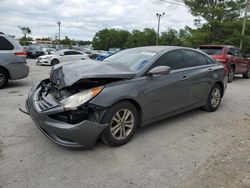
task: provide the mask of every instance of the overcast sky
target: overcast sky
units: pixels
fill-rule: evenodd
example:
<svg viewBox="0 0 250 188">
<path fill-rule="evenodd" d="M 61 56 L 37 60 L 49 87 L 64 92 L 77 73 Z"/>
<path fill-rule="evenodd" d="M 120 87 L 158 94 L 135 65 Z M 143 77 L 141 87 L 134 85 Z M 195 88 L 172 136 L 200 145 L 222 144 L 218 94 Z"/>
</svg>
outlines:
<svg viewBox="0 0 250 188">
<path fill-rule="evenodd" d="M 58 27 L 56 23 L 59 19 L 62 23 L 61 37 L 68 36 L 74 39 L 91 40 L 96 32 L 104 28 L 116 28 L 129 30 L 138 29 L 140 30 L 146 27 L 156 29 L 157 23 L 156 12 L 166 12 L 166 15 L 162 19 L 161 31 L 167 30 L 167 28 L 174 28 L 178 29 L 183 28 L 187 25 L 192 27 L 194 19 L 186 7 L 165 3 L 159 0 L 0 0 L 0 31 L 10 35 L 21 36 L 21 32 L 18 26 L 30 27 L 32 31 L 31 37 L 53 37 L 58 35 Z M 170 0 L 168 1 L 176 2 L 176 0 Z"/>
</svg>

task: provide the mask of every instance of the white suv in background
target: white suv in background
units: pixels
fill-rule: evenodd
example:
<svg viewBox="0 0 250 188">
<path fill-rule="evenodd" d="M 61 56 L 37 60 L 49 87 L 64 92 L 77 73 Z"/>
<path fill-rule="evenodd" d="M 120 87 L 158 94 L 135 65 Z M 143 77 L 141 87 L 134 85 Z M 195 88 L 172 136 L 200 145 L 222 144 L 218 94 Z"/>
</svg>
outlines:
<svg viewBox="0 0 250 188">
<path fill-rule="evenodd" d="M 10 79 L 11 80 L 15 80 L 24 78 L 28 76 L 29 72 L 29 68 L 26 62 L 26 53 L 21 45 L 13 38 L 1 32 L 0 33 L 0 89 L 5 88 L 8 84 Z"/>
<path fill-rule="evenodd" d="M 67 49 L 65 49 L 54 53 L 54 54 L 49 55 L 45 55 L 41 56 L 37 59 L 37 65 L 52 65 L 52 66 L 60 63 L 73 62 L 82 60 L 90 58 L 87 56 L 89 55 L 85 53 L 80 51 Z"/>
</svg>

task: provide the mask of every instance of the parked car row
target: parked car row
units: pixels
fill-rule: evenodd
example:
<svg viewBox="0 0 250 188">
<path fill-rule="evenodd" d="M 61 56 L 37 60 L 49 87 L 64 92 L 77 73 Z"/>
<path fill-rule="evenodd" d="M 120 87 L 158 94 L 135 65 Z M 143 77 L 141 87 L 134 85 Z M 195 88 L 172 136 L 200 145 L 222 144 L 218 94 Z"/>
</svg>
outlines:
<svg viewBox="0 0 250 188">
<path fill-rule="evenodd" d="M 44 52 L 41 47 L 35 46 L 25 46 L 24 49 L 25 50 L 27 54 L 27 58 L 31 58 L 33 59 L 45 54 L 45 50 Z"/>
</svg>

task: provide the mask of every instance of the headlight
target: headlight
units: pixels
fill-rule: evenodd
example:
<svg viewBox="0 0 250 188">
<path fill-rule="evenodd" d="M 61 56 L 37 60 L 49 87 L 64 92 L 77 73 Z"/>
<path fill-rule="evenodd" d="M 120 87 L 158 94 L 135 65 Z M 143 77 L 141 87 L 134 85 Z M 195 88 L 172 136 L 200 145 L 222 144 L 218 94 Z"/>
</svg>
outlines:
<svg viewBox="0 0 250 188">
<path fill-rule="evenodd" d="M 99 93 L 100 93 L 103 88 L 103 86 L 99 87 L 98 87 L 87 90 L 85 90 L 69 97 L 62 100 L 61 103 L 64 107 L 66 109 L 75 109 L 81 105 L 85 103 L 94 97 Z"/>
<path fill-rule="evenodd" d="M 47 56 L 42 59 L 48 59 L 49 60 L 53 57 L 51 56 Z"/>
</svg>

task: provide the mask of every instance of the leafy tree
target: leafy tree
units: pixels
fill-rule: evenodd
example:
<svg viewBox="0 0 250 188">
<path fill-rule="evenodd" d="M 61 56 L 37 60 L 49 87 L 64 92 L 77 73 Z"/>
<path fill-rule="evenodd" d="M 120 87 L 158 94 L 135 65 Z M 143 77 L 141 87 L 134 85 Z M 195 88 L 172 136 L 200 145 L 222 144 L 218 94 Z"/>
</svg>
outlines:
<svg viewBox="0 0 250 188">
<path fill-rule="evenodd" d="M 26 46 L 32 44 L 32 42 L 30 41 L 34 40 L 30 37 L 24 38 L 26 37 L 23 37 L 19 39 L 19 43 L 23 46 Z"/>
<path fill-rule="evenodd" d="M 220 41 L 224 36 L 222 33 L 222 27 L 224 23 L 233 21 L 239 18 L 244 8 L 245 4 L 244 5 L 245 0 L 184 0 L 185 4 L 190 7 L 190 10 L 192 14 L 196 17 L 196 24 L 200 26 L 203 19 L 206 23 L 202 25 L 203 30 L 206 34 L 206 40 L 211 42 L 212 41 Z"/>
<path fill-rule="evenodd" d="M 179 32 L 177 30 L 170 28 L 171 29 L 167 29 L 169 30 L 165 32 L 162 32 L 162 34 L 160 38 L 160 44 L 163 45 L 170 45 L 175 46 L 175 45 L 177 46 L 182 45 L 179 37 Z"/>
<path fill-rule="evenodd" d="M 128 39 L 130 35 L 130 33 L 129 32 L 124 30 L 110 29 L 104 29 L 96 33 L 93 39 L 93 47 L 96 49 L 104 50 L 108 50 L 110 48 L 124 48 Z"/>
<path fill-rule="evenodd" d="M 92 44 L 92 41 L 88 41 L 78 40 L 76 41 L 75 41 L 78 45 L 83 46 Z"/>
<path fill-rule="evenodd" d="M 29 27 L 25 27 L 19 26 L 19 29 L 22 31 L 23 35 L 23 36 L 19 41 L 21 45 L 28 45 L 32 43 L 29 41 L 33 40 L 31 38 L 27 38 L 27 35 L 30 34 L 31 34 L 31 29 Z"/>
<path fill-rule="evenodd" d="M 142 31 L 137 30 L 133 30 L 129 38 L 126 46 L 129 47 L 147 46 L 155 45 L 156 41 L 157 35 L 154 29 L 146 28 Z"/>
<path fill-rule="evenodd" d="M 61 44 L 67 46 L 69 47 L 67 48 L 71 48 L 72 46 L 72 42 L 69 37 L 65 36 L 65 38 L 61 40 Z"/>
<path fill-rule="evenodd" d="M 31 29 L 29 27 L 25 27 L 19 26 L 19 27 L 22 32 L 24 36 L 24 38 L 27 38 L 27 35 L 30 34 L 31 34 Z"/>
</svg>

